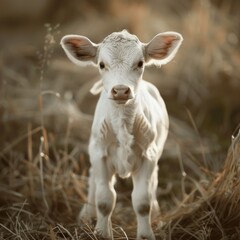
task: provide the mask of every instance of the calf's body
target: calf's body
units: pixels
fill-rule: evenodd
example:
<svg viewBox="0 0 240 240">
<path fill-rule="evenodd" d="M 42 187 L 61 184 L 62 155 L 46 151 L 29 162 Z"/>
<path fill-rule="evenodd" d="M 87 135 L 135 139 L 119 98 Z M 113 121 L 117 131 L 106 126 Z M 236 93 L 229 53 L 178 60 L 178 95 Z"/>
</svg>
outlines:
<svg viewBox="0 0 240 240">
<path fill-rule="evenodd" d="M 156 35 L 148 44 L 141 43 L 136 36 L 130 34 L 125 30 L 117 33 L 113 33 L 104 39 L 102 43 L 95 44 L 85 37 L 74 35 L 65 36 L 61 42 L 64 49 L 70 59 L 80 65 L 91 63 L 98 66 L 102 78 L 92 89 L 92 93 L 101 93 L 95 112 L 89 147 L 89 152 L 91 164 L 89 183 L 88 201 L 83 208 L 80 214 L 80 218 L 86 221 L 97 216 L 96 230 L 105 237 L 113 238 L 111 222 L 111 217 L 116 201 L 116 193 L 114 189 L 114 181 L 116 173 L 123 178 L 132 176 L 133 182 L 132 202 L 137 219 L 137 239 L 155 239 L 151 226 L 151 215 L 159 210 L 156 194 L 158 182 L 158 161 L 162 153 L 167 136 L 169 124 L 167 111 L 164 102 L 155 86 L 142 79 L 144 67 L 151 64 L 161 65 L 166 63 L 173 58 L 182 41 L 181 34 L 169 32 Z"/>
</svg>

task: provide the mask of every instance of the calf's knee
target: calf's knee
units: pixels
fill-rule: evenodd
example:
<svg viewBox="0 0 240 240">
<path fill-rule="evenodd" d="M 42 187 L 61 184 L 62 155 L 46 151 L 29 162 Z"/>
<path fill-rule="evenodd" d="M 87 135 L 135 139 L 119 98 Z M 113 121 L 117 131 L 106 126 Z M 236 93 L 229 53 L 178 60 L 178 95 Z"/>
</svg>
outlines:
<svg viewBox="0 0 240 240">
<path fill-rule="evenodd" d="M 143 217 L 147 215 L 149 215 L 150 211 L 150 203 L 141 203 L 137 208 L 137 213 Z"/>
<path fill-rule="evenodd" d="M 107 216 L 111 213 L 113 205 L 112 207 L 112 204 L 104 202 L 99 202 L 97 205 L 99 211 L 103 216 Z"/>
</svg>

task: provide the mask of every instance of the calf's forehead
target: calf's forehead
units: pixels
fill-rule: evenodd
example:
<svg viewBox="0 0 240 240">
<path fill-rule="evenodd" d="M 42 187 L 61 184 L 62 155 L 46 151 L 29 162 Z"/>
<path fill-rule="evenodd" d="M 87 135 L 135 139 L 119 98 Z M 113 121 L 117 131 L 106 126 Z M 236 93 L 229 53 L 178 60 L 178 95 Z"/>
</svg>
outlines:
<svg viewBox="0 0 240 240">
<path fill-rule="evenodd" d="M 139 58 L 143 57 L 143 48 L 141 43 L 138 38 L 134 35 L 132 35 L 127 32 L 122 32 L 118 33 L 114 33 L 106 37 L 101 44 L 99 51 L 100 62 L 102 59 L 100 58 L 103 58 L 108 61 L 123 61 L 127 63 L 128 62 L 129 63 L 139 59 Z"/>
</svg>

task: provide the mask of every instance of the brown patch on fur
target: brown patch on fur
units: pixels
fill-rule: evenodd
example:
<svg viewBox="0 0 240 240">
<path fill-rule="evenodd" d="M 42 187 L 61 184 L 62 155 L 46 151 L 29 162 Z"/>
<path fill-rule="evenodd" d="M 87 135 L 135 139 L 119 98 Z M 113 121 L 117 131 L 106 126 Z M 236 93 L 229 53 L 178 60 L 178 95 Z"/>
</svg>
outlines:
<svg viewBox="0 0 240 240">
<path fill-rule="evenodd" d="M 99 203 L 98 206 L 98 208 L 102 215 L 105 216 L 109 215 L 109 214 L 111 211 L 111 207 L 106 203 Z"/>
<path fill-rule="evenodd" d="M 150 205 L 148 204 L 143 204 L 138 207 L 138 212 L 141 216 L 145 216 L 149 214 L 150 212 Z"/>
</svg>

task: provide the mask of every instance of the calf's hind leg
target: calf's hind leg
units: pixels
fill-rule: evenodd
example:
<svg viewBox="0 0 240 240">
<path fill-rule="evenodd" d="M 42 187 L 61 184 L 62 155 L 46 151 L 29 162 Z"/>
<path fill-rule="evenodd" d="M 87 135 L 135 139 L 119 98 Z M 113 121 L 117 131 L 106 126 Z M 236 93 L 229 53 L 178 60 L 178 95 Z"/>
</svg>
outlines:
<svg viewBox="0 0 240 240">
<path fill-rule="evenodd" d="M 85 203 L 79 215 L 78 221 L 80 222 L 82 221 L 87 222 L 91 222 L 95 217 L 96 219 L 96 214 L 95 197 L 96 187 L 95 182 L 93 168 L 91 167 L 89 172 L 88 189 L 88 196 L 87 203 Z"/>
</svg>

